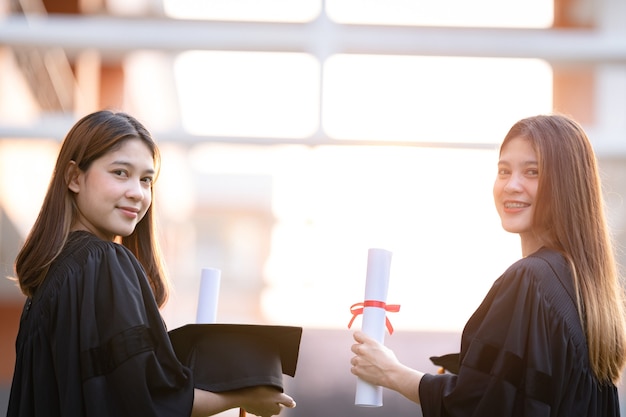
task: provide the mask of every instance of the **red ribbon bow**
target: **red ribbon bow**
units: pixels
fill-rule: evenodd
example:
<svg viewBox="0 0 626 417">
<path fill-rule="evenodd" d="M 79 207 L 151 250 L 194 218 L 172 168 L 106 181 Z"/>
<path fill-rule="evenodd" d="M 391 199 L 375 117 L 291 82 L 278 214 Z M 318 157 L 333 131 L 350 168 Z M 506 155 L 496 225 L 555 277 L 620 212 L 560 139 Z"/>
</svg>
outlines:
<svg viewBox="0 0 626 417">
<path fill-rule="evenodd" d="M 388 312 L 397 312 L 401 309 L 399 304 L 388 305 L 384 302 L 375 300 L 365 300 L 364 302 L 356 303 L 351 306 L 350 310 L 353 315 L 347 327 L 350 328 L 357 316 L 363 314 L 364 308 L 367 307 L 374 307 L 381 308 Z M 393 327 L 388 317 L 385 317 L 386 321 L 386 326 L 389 332 L 389 334 L 393 334 Z"/>
</svg>

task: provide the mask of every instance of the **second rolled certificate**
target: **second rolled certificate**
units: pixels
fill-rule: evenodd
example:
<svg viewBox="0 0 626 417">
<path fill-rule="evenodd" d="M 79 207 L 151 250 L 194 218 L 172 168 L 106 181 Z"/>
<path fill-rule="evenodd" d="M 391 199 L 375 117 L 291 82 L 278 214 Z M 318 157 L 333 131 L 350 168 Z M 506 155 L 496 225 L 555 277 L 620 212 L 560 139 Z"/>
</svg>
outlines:
<svg viewBox="0 0 626 417">
<path fill-rule="evenodd" d="M 201 324 L 209 324 L 216 323 L 217 319 L 217 314 L 221 276 L 221 270 L 214 268 L 203 268 L 201 272 L 200 288 L 199 290 L 196 323 Z"/>
<path fill-rule="evenodd" d="M 365 290 L 365 301 L 363 309 L 362 331 L 370 337 L 383 344 L 384 340 L 386 321 L 386 311 L 384 307 L 387 300 L 390 268 L 392 253 L 383 249 L 373 248 L 368 250 L 368 257 Z M 370 384 L 358 378 L 357 382 L 355 398 L 355 405 L 366 407 L 378 407 L 382 406 L 382 387 Z"/>
</svg>

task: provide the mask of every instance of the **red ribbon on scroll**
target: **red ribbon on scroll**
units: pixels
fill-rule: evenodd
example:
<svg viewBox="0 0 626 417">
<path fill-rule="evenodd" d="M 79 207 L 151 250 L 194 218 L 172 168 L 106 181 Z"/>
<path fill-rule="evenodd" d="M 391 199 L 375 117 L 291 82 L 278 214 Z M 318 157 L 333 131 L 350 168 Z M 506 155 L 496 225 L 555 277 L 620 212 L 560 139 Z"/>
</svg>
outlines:
<svg viewBox="0 0 626 417">
<path fill-rule="evenodd" d="M 357 316 L 363 314 L 364 307 L 374 307 L 381 308 L 388 312 L 398 312 L 400 309 L 400 305 L 396 304 L 388 305 L 384 302 L 375 300 L 365 300 L 364 302 L 356 303 L 351 306 L 350 310 L 353 315 L 348 325 L 350 329 L 352 325 Z M 386 326 L 389 334 L 393 334 L 393 327 L 388 317 L 384 317 L 386 318 Z"/>
</svg>

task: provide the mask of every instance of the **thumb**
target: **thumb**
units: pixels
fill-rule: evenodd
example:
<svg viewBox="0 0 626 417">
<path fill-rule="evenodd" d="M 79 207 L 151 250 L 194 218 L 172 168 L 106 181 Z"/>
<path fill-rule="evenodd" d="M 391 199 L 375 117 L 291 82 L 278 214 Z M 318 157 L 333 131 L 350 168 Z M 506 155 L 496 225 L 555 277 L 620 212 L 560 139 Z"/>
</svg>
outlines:
<svg viewBox="0 0 626 417">
<path fill-rule="evenodd" d="M 280 404 L 284 405 L 286 407 L 290 408 L 294 408 L 296 407 L 296 403 L 294 399 L 289 396 L 285 394 L 284 393 L 281 399 Z"/>
<path fill-rule="evenodd" d="M 362 331 L 355 331 L 353 336 L 355 340 L 356 341 L 360 343 L 364 343 L 374 340 L 371 338 L 366 334 Z"/>
</svg>

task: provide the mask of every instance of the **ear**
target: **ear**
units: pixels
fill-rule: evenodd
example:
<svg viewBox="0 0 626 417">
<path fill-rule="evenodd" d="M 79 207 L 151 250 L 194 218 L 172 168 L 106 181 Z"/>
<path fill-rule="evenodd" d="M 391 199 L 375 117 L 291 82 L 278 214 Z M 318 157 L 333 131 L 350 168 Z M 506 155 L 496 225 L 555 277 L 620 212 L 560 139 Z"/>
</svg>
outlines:
<svg viewBox="0 0 626 417">
<path fill-rule="evenodd" d="M 70 161 L 65 170 L 65 181 L 69 189 L 75 193 L 77 193 L 80 191 L 80 187 L 79 178 L 81 174 L 81 171 L 74 160 Z"/>
</svg>

